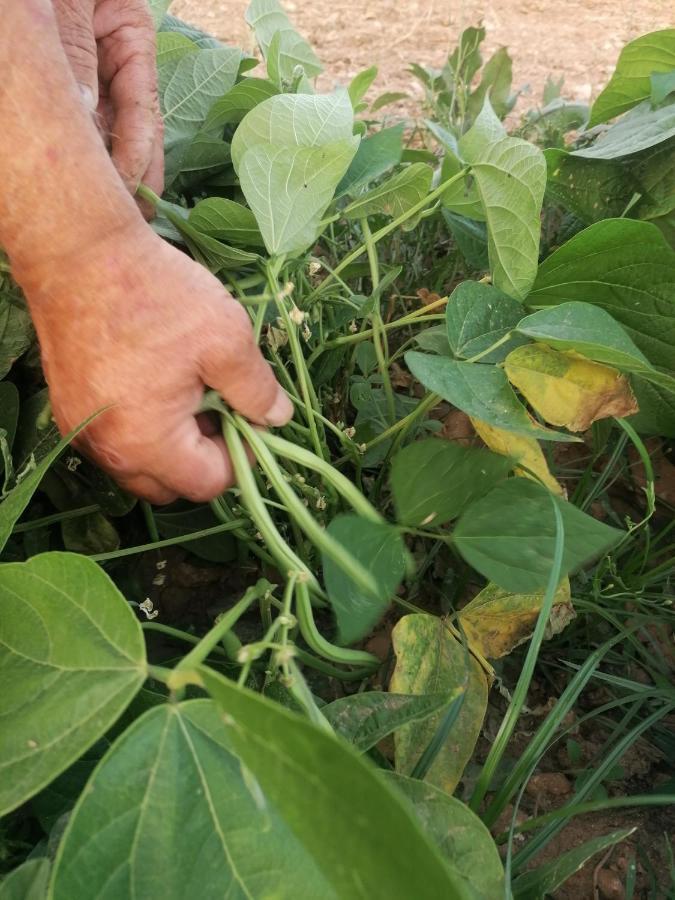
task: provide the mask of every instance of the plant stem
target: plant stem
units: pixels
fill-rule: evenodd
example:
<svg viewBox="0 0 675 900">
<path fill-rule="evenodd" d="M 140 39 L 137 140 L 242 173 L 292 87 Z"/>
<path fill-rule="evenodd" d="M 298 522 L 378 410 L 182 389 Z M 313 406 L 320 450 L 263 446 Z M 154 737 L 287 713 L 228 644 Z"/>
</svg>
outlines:
<svg viewBox="0 0 675 900">
<path fill-rule="evenodd" d="M 53 524 L 95 513 L 100 511 L 100 506 L 94 504 L 76 509 L 57 513 L 47 516 L 27 521 L 14 526 L 13 532 L 14 534 L 26 532 Z"/>
<path fill-rule="evenodd" d="M 377 251 L 367 217 L 360 219 L 361 228 L 367 252 L 370 270 L 372 289 L 371 299 L 374 305 L 371 315 L 373 343 L 384 390 L 390 423 L 394 422 L 396 417 L 394 392 L 392 388 L 388 365 L 388 351 L 381 312 L 379 290 L 380 281 Z"/>
<path fill-rule="evenodd" d="M 193 541 L 221 533 L 234 532 L 247 524 L 246 520 L 240 519 L 236 520 L 188 534 L 160 540 L 145 544 L 110 552 L 90 555 L 88 558 L 96 562 L 102 562 L 146 552 Z"/>
</svg>

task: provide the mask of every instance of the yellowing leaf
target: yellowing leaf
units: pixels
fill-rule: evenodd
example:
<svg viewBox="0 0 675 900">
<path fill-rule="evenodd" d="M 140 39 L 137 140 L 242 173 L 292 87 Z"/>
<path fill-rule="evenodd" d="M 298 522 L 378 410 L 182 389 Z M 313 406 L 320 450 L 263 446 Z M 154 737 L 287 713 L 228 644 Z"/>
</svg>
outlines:
<svg viewBox="0 0 675 900">
<path fill-rule="evenodd" d="M 554 494 L 563 495 L 563 489 L 550 472 L 545 456 L 538 442 L 533 438 L 516 434 L 490 425 L 482 420 L 471 418 L 472 423 L 477 433 L 488 447 L 494 452 L 511 458 L 523 467 L 514 469 L 516 474 L 523 477 L 533 477 L 530 472 L 535 473 L 539 478 Z"/>
<path fill-rule="evenodd" d="M 429 770 L 426 780 L 449 794 L 453 793 L 471 756 L 483 722 L 487 706 L 488 679 L 484 669 L 453 635 L 445 623 L 435 615 L 413 614 L 402 617 L 393 630 L 392 639 L 397 662 L 389 687 L 391 692 L 407 694 L 447 693 L 449 703 L 459 692 L 464 692 L 463 704 L 448 737 Z M 435 734 L 446 708 L 422 721 L 401 727 L 395 734 L 395 756 L 396 770 L 403 774 L 410 774 L 419 758 Z"/>
<path fill-rule="evenodd" d="M 530 638 L 542 605 L 544 591 L 528 594 L 509 593 L 491 582 L 460 612 L 459 619 L 470 646 L 486 658 L 498 658 L 508 654 L 517 646 Z M 564 579 L 557 590 L 545 637 L 549 638 L 563 630 L 575 615 L 571 600 L 569 581 Z"/>
<path fill-rule="evenodd" d="M 549 423 L 566 427 L 572 431 L 584 431 L 595 421 L 612 416 L 623 417 L 636 413 L 638 408 L 627 378 L 615 369 L 589 360 L 572 351 L 559 352 L 543 344 L 534 343 L 517 348 L 505 359 L 504 368 L 509 380 L 521 393 L 532 407 Z"/>
</svg>

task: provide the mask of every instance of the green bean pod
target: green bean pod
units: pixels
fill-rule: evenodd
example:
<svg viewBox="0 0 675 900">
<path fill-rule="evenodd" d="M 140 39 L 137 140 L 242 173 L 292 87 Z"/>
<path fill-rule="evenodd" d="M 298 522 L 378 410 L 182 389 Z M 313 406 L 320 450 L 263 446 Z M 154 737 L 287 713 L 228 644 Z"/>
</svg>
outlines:
<svg viewBox="0 0 675 900">
<path fill-rule="evenodd" d="M 296 587 L 296 597 L 295 612 L 302 636 L 311 650 L 331 662 L 346 665 L 364 667 L 371 671 L 380 665 L 380 661 L 373 655 L 364 651 L 342 648 L 328 642 L 320 633 L 315 624 L 309 592 L 307 584 L 298 583 Z"/>
</svg>

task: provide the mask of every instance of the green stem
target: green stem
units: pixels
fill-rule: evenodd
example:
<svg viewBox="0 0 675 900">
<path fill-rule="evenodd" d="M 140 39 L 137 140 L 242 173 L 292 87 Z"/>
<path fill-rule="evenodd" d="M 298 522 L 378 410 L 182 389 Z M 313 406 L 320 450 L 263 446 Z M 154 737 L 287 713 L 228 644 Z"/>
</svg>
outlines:
<svg viewBox="0 0 675 900">
<path fill-rule="evenodd" d="M 373 241 L 372 234 L 367 218 L 363 217 L 360 222 L 369 261 L 372 289 L 372 298 L 374 305 L 371 315 L 374 348 L 379 370 L 382 380 L 387 406 L 389 420 L 392 424 L 396 418 L 394 393 L 392 388 L 387 359 L 388 351 L 381 312 L 379 290 L 380 281 L 379 272 L 379 262 L 377 254 L 377 249 Z"/>
<path fill-rule="evenodd" d="M 153 512 L 152 507 L 147 501 L 141 499 L 140 503 L 143 514 L 151 540 L 155 543 L 159 542 L 160 538 Z"/>
<path fill-rule="evenodd" d="M 495 342 L 484 350 L 465 361 L 469 363 L 475 363 L 509 341 L 512 337 L 512 333 L 508 332 Z"/>
<path fill-rule="evenodd" d="M 78 509 L 70 510 L 31 520 L 16 525 L 13 530 L 14 534 L 26 532 L 36 529 L 54 524 L 71 519 L 81 517 L 95 513 L 100 511 L 100 506 L 96 505 L 89 505 Z"/>
<path fill-rule="evenodd" d="M 197 540 L 214 535 L 229 532 L 235 532 L 245 524 L 247 520 L 239 519 L 192 533 L 119 550 L 90 555 L 88 558 L 96 562 L 103 562 L 164 548 Z"/>
<path fill-rule="evenodd" d="M 199 642 L 180 662 L 176 667 L 174 671 L 184 672 L 194 669 L 201 665 L 223 638 L 234 626 L 241 616 L 247 611 L 250 606 L 264 594 L 274 588 L 268 581 L 261 579 L 256 585 L 249 588 L 238 602 L 222 616 L 210 630 Z"/>
</svg>

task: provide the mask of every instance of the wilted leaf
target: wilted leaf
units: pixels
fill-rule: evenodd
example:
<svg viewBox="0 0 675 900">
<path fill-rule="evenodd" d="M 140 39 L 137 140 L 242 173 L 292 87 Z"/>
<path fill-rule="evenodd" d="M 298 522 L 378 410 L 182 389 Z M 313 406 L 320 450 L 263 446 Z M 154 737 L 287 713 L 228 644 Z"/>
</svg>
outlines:
<svg viewBox="0 0 675 900">
<path fill-rule="evenodd" d="M 454 637 L 442 620 L 432 615 L 415 614 L 405 616 L 397 623 L 392 634 L 393 645 L 397 660 L 389 688 L 392 692 L 413 694 L 446 693 L 449 701 L 464 692 L 462 707 L 446 741 L 428 772 L 426 780 L 449 794 L 453 793 L 472 754 L 486 712 L 488 684 L 487 675 L 481 666 Z M 444 712 L 440 712 L 421 722 L 401 728 L 395 735 L 396 755 L 396 769 L 403 774 L 410 773 L 436 732 Z"/>
<path fill-rule="evenodd" d="M 446 320 L 450 346 L 455 356 L 469 359 L 482 353 L 513 330 L 521 320 L 524 310 L 522 304 L 493 286 L 466 280 L 456 287 L 449 299 L 446 309 Z M 510 340 L 479 359 L 482 364 L 493 364 L 503 361 L 510 351 L 526 341 L 516 333 Z"/>
<path fill-rule="evenodd" d="M 520 466 L 514 470 L 516 475 L 533 478 L 532 472 L 554 493 L 562 495 L 563 489 L 550 472 L 545 456 L 538 442 L 533 438 L 516 434 L 493 426 L 473 417 L 471 421 L 477 433 L 485 443 L 493 452 L 504 455 Z"/>
<path fill-rule="evenodd" d="M 357 750 L 364 752 L 374 746 L 383 738 L 407 723 L 424 719 L 439 709 L 448 705 L 448 694 L 410 695 L 376 691 L 368 691 L 341 698 L 322 707 L 321 712 L 337 733 L 354 746 Z"/>
<path fill-rule="evenodd" d="M 543 344 L 531 344 L 515 349 L 506 359 L 504 369 L 510 381 L 544 420 L 554 425 L 564 426 L 572 431 L 584 431 L 595 421 L 612 416 L 623 417 L 636 413 L 638 408 L 627 378 L 617 370 L 591 361 L 571 351 L 559 352 Z"/>
<path fill-rule="evenodd" d="M 464 607 L 459 614 L 459 621 L 470 645 L 485 658 L 494 659 L 507 655 L 517 646 L 530 638 L 540 612 L 544 596 L 544 591 L 527 594 L 510 593 L 494 584 L 488 584 L 479 594 Z M 547 639 L 562 631 L 575 615 L 571 599 L 569 581 L 565 578 L 556 592 L 546 634 Z"/>
<path fill-rule="evenodd" d="M 596 99 L 593 105 L 589 122 L 589 128 L 623 113 L 640 102 L 649 99 L 652 91 L 651 76 L 655 73 L 666 73 L 675 69 L 675 29 L 666 29 L 641 36 L 625 45 L 621 52 L 614 72 L 610 81 Z"/>
<path fill-rule="evenodd" d="M 391 479 L 398 520 L 409 525 L 440 525 L 459 515 L 469 503 L 488 492 L 493 486 L 508 475 L 511 469 L 510 462 L 484 450 L 460 447 L 456 444 L 434 438 L 412 442 L 397 454 L 392 462 Z"/>
<path fill-rule="evenodd" d="M 559 497 L 555 497 L 544 487 L 530 480 L 513 478 L 498 484 L 489 494 L 472 504 L 458 521 L 453 534 L 454 544 L 465 560 L 484 576 L 506 590 L 516 593 L 529 593 L 545 588 L 554 562 L 556 541 L 555 517 L 551 501 L 557 503 L 562 516 L 564 529 L 563 576 L 567 575 L 611 549 L 623 538 L 624 533 L 589 516 Z"/>
<path fill-rule="evenodd" d="M 504 873 L 498 849 L 489 831 L 480 818 L 462 802 L 424 781 L 409 778 L 392 772 L 383 772 L 382 776 L 404 794 L 412 803 L 416 813 L 426 832 L 446 858 L 466 877 L 480 897 L 487 898 L 500 897 L 504 890 Z"/>
<path fill-rule="evenodd" d="M 501 368 L 454 360 L 444 357 L 409 351 L 404 358 L 411 372 L 424 386 L 469 415 L 510 431 L 543 440 L 572 441 L 576 440 L 573 436 L 545 428 L 534 421 L 516 395 Z"/>
</svg>

